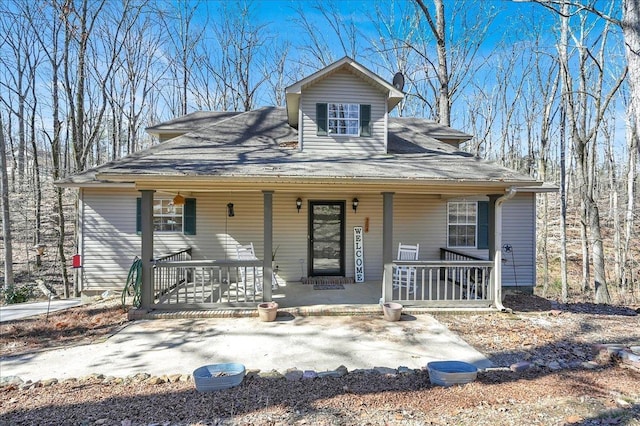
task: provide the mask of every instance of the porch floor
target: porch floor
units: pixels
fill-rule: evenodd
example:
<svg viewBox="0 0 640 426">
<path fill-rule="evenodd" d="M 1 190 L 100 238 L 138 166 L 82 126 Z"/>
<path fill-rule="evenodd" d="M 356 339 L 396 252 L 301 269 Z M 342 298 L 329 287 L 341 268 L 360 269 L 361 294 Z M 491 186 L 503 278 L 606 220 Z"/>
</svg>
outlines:
<svg viewBox="0 0 640 426">
<path fill-rule="evenodd" d="M 279 304 L 279 315 L 319 316 L 354 315 L 383 315 L 379 303 L 382 293 L 382 283 L 378 281 L 371 281 L 360 283 L 343 284 L 344 289 L 330 289 L 316 290 L 312 284 L 304 284 L 300 282 L 284 282 L 280 280 L 278 288 L 272 291 L 272 300 Z M 185 318 L 248 317 L 257 316 L 257 308 L 252 306 L 229 304 L 220 304 L 214 307 L 208 308 L 177 310 L 168 307 L 166 311 L 161 307 L 149 312 L 142 310 L 132 310 L 129 314 L 129 319 L 158 318 Z M 480 309 L 459 307 L 455 308 L 427 308 L 404 304 L 403 314 L 412 315 L 442 311 L 453 312 L 467 312 L 496 311 L 491 308 Z"/>
</svg>

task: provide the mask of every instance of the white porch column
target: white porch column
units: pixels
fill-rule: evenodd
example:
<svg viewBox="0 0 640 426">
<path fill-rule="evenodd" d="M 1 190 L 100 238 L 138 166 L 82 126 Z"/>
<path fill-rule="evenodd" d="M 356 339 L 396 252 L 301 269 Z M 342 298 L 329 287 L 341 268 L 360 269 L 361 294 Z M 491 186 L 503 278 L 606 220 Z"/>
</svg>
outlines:
<svg viewBox="0 0 640 426">
<path fill-rule="evenodd" d="M 382 296 L 383 302 L 388 302 L 392 301 L 393 293 L 392 282 L 393 284 L 393 200 L 394 192 L 383 192 L 383 242 L 383 263 L 384 267 L 382 285 Z"/>
<path fill-rule="evenodd" d="M 153 301 L 153 247 L 154 241 L 153 210 L 154 190 L 141 190 L 141 249 L 142 271 L 141 302 L 141 308 L 149 310 Z"/>
<path fill-rule="evenodd" d="M 273 241 L 273 191 L 263 191 L 264 217 L 263 243 L 264 247 L 263 268 L 263 297 L 264 301 L 272 301 L 273 266 L 272 265 Z"/>
<path fill-rule="evenodd" d="M 489 195 L 489 259 L 494 261 L 491 281 L 494 286 L 494 304 L 497 309 L 504 311 L 505 309 L 502 303 L 502 204 L 506 201 L 510 199 L 515 195 L 516 191 L 515 187 L 510 187 L 505 194 L 493 194 Z"/>
</svg>

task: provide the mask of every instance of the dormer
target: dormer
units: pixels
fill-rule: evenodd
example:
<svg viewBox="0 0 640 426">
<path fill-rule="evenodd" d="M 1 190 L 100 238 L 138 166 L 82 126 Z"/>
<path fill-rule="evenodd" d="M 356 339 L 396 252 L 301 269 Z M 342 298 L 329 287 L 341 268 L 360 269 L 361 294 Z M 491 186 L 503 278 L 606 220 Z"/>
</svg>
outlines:
<svg viewBox="0 0 640 426">
<path fill-rule="evenodd" d="M 371 155 L 387 153 L 388 113 L 403 99 L 404 94 L 394 86 L 349 57 L 345 57 L 285 89 L 288 121 L 291 126 L 298 129 L 298 149 L 305 152 L 332 155 L 358 154 Z"/>
</svg>

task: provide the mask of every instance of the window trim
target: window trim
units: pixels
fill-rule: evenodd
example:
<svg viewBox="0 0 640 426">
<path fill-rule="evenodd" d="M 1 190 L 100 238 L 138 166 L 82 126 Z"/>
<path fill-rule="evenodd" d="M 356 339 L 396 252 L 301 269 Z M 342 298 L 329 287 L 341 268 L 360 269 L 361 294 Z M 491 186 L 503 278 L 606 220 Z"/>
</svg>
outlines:
<svg viewBox="0 0 640 426">
<path fill-rule="evenodd" d="M 161 211 L 164 209 L 164 202 L 167 202 L 168 206 L 173 205 L 173 200 L 169 198 L 154 198 L 154 212 L 153 216 L 154 226 L 154 233 L 163 234 L 184 234 L 184 223 L 185 217 L 184 210 L 184 205 L 180 206 L 173 206 L 181 209 L 180 215 L 176 214 L 166 214 Z M 157 230 L 155 224 L 156 218 L 171 217 L 178 217 L 179 215 L 181 219 L 180 230 Z M 160 202 L 160 213 L 156 214 L 155 207 L 155 202 Z"/>
<path fill-rule="evenodd" d="M 360 110 L 361 108 L 359 103 L 331 102 L 327 102 L 327 132 L 329 136 L 344 137 L 360 137 L 360 129 L 361 117 Z M 357 118 L 347 117 L 331 117 L 332 110 L 331 106 L 342 106 L 342 110 L 347 112 L 347 116 L 353 112 L 357 114 Z M 351 123 L 355 123 L 356 133 L 340 133 L 332 131 L 331 120 L 336 122 L 335 130 L 341 127 L 339 124 L 341 121 L 344 122 L 344 128 L 347 132 L 351 127 L 347 124 Z M 335 108 L 334 113 L 340 113 L 340 108 Z M 352 107 L 354 111 L 351 111 Z"/>
<path fill-rule="evenodd" d="M 322 136 L 342 138 L 349 138 L 371 137 L 372 133 L 371 106 L 370 104 L 343 102 L 318 102 L 316 105 L 316 136 Z M 357 112 L 358 118 L 335 118 L 329 117 L 329 105 L 354 105 L 358 107 L 354 109 Z M 357 121 L 356 133 L 352 134 L 331 132 L 329 125 L 329 120 L 336 120 Z M 344 129 L 349 129 L 346 125 Z"/>
<path fill-rule="evenodd" d="M 182 229 L 179 231 L 156 231 L 154 225 L 154 233 L 165 234 L 171 234 L 196 235 L 197 223 L 197 217 L 196 198 L 185 198 L 185 203 L 182 207 Z M 140 236 L 142 227 L 141 206 L 141 197 L 136 197 L 136 233 Z M 161 200 L 166 198 L 154 198 L 154 202 L 159 199 Z"/>
<path fill-rule="evenodd" d="M 447 201 L 446 220 L 446 234 L 447 232 L 446 240 L 447 248 L 458 249 L 471 249 L 469 248 L 478 249 L 478 231 L 479 227 L 478 220 L 478 201 L 470 201 L 463 200 L 459 201 Z M 464 226 L 474 226 L 474 245 L 450 245 L 450 227 L 455 225 Z M 468 215 L 466 215 L 467 221 L 463 223 L 458 223 L 452 224 L 450 221 L 450 208 L 453 203 L 460 204 L 475 205 L 475 221 L 471 223 L 468 219 Z"/>
</svg>

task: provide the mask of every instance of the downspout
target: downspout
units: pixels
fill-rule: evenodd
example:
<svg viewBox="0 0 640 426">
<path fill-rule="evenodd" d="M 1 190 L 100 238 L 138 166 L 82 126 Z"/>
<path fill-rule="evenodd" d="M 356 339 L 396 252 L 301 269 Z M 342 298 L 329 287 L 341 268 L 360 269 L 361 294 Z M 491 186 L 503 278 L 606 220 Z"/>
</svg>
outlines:
<svg viewBox="0 0 640 426">
<path fill-rule="evenodd" d="M 496 309 L 502 312 L 508 311 L 502 304 L 502 238 L 502 204 L 515 196 L 517 189 L 515 186 L 510 186 L 506 191 L 507 193 L 496 200 L 495 205 L 494 230 L 495 230 L 494 251 L 494 274 L 495 278 L 494 283 L 494 297 Z"/>
</svg>

